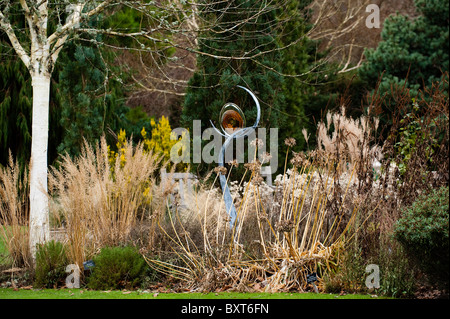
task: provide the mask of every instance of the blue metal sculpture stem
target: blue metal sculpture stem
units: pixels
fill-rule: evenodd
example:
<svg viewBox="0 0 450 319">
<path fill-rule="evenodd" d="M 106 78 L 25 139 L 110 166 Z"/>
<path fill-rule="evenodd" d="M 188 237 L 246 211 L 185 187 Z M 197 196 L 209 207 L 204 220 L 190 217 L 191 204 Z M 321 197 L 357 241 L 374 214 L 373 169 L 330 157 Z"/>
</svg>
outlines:
<svg viewBox="0 0 450 319">
<path fill-rule="evenodd" d="M 248 89 L 241 86 L 237 86 L 247 91 L 252 97 L 255 102 L 257 110 L 257 117 L 255 122 L 252 127 L 243 128 L 236 131 L 231 134 L 229 134 L 226 132 L 223 134 L 211 123 L 218 133 L 226 137 L 225 143 L 223 145 L 219 154 L 218 165 L 224 167 L 224 163 L 225 151 L 228 146 L 233 140 L 238 138 L 242 138 L 250 134 L 257 126 L 259 122 L 260 118 L 260 106 L 258 101 L 255 95 Z M 219 177 L 221 186 L 223 192 L 224 200 L 227 212 L 230 217 L 230 228 L 237 227 L 238 220 L 237 219 L 237 213 L 235 208 L 233 202 L 229 188 L 227 184 L 227 180 L 226 176 L 221 174 Z"/>
</svg>

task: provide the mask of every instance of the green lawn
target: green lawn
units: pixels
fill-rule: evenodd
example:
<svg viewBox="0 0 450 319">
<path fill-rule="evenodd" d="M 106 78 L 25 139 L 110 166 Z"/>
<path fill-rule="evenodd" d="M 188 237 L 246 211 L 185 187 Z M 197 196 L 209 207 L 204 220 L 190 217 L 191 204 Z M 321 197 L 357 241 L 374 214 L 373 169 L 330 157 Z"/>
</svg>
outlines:
<svg viewBox="0 0 450 319">
<path fill-rule="evenodd" d="M 6 243 L 5 245 L 4 239 L 1 233 L 4 230 L 0 229 L 0 266 L 4 265 L 5 264 L 9 264 L 10 262 L 9 254 L 6 248 Z M 0 225 L 0 227 L 4 227 L 6 226 Z"/>
<path fill-rule="evenodd" d="M 11 288 L 0 288 L 0 299 L 155 299 L 153 300 L 162 299 L 387 299 L 383 297 L 372 297 L 371 295 L 351 294 L 346 295 L 314 293 L 237 293 L 233 292 L 211 293 L 206 294 L 200 293 L 160 293 L 136 291 L 95 291 L 83 289 L 52 289 L 32 290 L 20 289 L 15 291 Z"/>
</svg>

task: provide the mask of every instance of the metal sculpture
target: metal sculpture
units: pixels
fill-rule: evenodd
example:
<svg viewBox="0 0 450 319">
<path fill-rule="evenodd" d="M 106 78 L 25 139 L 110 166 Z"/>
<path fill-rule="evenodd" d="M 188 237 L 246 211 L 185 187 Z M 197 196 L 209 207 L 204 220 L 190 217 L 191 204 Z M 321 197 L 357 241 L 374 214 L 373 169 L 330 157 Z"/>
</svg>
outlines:
<svg viewBox="0 0 450 319">
<path fill-rule="evenodd" d="M 257 98 L 252 91 L 244 87 L 238 85 L 237 87 L 242 88 L 250 94 L 256 104 L 257 112 L 256 121 L 252 127 L 245 127 L 245 116 L 241 109 L 235 103 L 226 103 L 222 108 L 219 119 L 222 132 L 215 127 L 212 121 L 210 121 L 214 129 L 221 135 L 225 137 L 225 141 L 219 154 L 218 163 L 219 166 L 224 167 L 224 163 L 225 151 L 228 146 L 233 140 L 233 139 L 242 138 L 252 133 L 259 123 L 260 117 L 260 105 Z M 219 177 L 227 213 L 230 217 L 230 228 L 237 227 L 237 215 L 225 175 L 221 174 Z"/>
</svg>

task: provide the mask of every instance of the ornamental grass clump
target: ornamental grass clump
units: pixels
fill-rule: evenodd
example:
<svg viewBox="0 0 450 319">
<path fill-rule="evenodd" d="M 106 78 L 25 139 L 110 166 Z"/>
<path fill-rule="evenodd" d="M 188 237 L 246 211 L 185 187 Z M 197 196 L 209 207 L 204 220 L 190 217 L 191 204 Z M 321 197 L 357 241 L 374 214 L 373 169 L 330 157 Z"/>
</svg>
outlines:
<svg viewBox="0 0 450 319">
<path fill-rule="evenodd" d="M 149 226 L 148 233 L 150 243 L 157 227 L 157 221 L 164 212 L 164 196 L 168 196 L 156 182 L 156 177 L 159 159 L 150 152 L 144 152 L 142 143 L 135 146 L 130 142 L 125 144 L 121 152 L 121 156 L 117 156 L 111 164 L 109 156 L 109 149 L 103 136 L 98 145 L 93 147 L 85 143 L 81 155 L 73 159 L 67 155 L 63 156 L 57 166 L 51 168 L 49 176 L 49 191 L 51 207 L 58 210 L 57 214 L 52 213 L 62 219 L 60 224 L 64 225 L 66 236 L 68 254 L 71 261 L 82 268 L 82 263 L 99 252 L 102 247 L 122 245 L 130 241 L 132 232 L 138 224 L 145 223 Z"/>
<path fill-rule="evenodd" d="M 28 171 L 26 168 L 21 174 L 18 162 L 15 163 L 10 152 L 8 165 L 5 167 L 0 167 L 0 240 L 2 240 L 7 250 L 10 266 L 14 268 L 29 268 L 32 264 L 32 259 L 29 248 L 28 215 Z"/>
<path fill-rule="evenodd" d="M 261 179 L 255 162 L 245 166 L 250 177 L 248 181 L 230 182 L 230 189 L 237 212 L 237 223 L 230 228 L 229 217 L 225 210 L 221 192 L 213 186 L 200 185 L 184 209 L 176 209 L 168 216 L 167 223 L 160 223 L 161 229 L 168 239 L 168 248 L 173 251 L 172 258 L 160 259 L 146 258 L 150 266 L 158 271 L 183 281 L 189 288 L 204 291 L 230 290 L 247 291 L 306 291 L 311 288 L 307 281 L 307 276 L 317 271 L 323 272 L 334 267 L 337 249 L 344 244 L 346 234 L 354 223 L 358 206 L 351 203 L 350 198 L 346 198 L 347 191 L 342 192 L 342 205 L 333 213 L 329 201 L 333 200 L 334 186 L 332 169 L 336 166 L 330 161 L 324 166 L 320 166 L 312 157 L 310 162 L 305 160 L 289 170 L 287 174 L 277 179 L 275 188 L 270 187 Z M 319 276 L 317 286 L 322 287 L 322 280 Z M 232 166 L 226 174 L 228 178 L 231 174 Z M 222 172 L 216 171 L 216 180 Z"/>
</svg>

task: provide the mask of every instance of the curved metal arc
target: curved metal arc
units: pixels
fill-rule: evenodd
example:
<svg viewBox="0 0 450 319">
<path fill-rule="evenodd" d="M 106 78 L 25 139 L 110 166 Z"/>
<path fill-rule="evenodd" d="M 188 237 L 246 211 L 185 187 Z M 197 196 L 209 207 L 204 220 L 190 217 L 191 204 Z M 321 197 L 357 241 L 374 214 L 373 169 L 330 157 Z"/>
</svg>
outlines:
<svg viewBox="0 0 450 319">
<path fill-rule="evenodd" d="M 223 135 L 221 136 L 228 138 L 226 137 L 230 136 L 227 132 L 223 132 L 223 133 L 215 127 L 214 123 L 213 123 L 211 119 L 210 122 L 212 126 L 218 134 Z"/>
<path fill-rule="evenodd" d="M 238 85 L 236 86 L 240 88 L 241 88 L 248 92 L 250 94 L 254 101 L 257 109 L 257 116 L 254 124 L 251 128 L 255 128 L 258 126 L 260 119 L 261 113 L 259 101 L 252 91 L 245 87 Z M 211 119 L 210 123 L 217 133 L 226 138 L 231 136 L 235 133 L 231 134 L 227 133 L 226 131 L 222 132 L 217 128 L 215 126 Z M 243 128 L 238 131 L 242 131 L 246 129 L 247 128 Z M 235 135 L 234 138 L 241 137 L 236 135 Z"/>
<path fill-rule="evenodd" d="M 257 98 L 252 91 L 245 87 L 238 85 L 236 86 L 240 88 L 241 88 L 248 92 L 250 94 L 254 101 L 257 109 L 257 116 L 254 126 L 253 124 L 253 128 L 256 128 L 259 123 L 261 111 L 260 110 L 260 106 L 259 102 Z"/>
<path fill-rule="evenodd" d="M 214 129 L 220 134 L 226 138 L 225 142 L 222 146 L 221 150 L 219 154 L 218 165 L 224 167 L 224 157 L 225 151 L 230 142 L 234 139 L 244 137 L 250 133 L 258 126 L 260 118 L 261 113 L 259 101 L 252 91 L 242 86 L 236 86 L 241 88 L 248 92 L 252 97 L 255 103 L 257 110 L 257 115 L 256 120 L 253 126 L 240 129 L 230 135 L 226 132 L 220 132 L 214 125 L 211 120 L 210 121 Z M 227 212 L 230 217 L 230 226 L 231 230 L 235 224 L 237 228 L 237 213 L 233 203 L 233 201 L 227 182 L 225 175 L 220 174 L 219 178 L 223 194 Z"/>
</svg>

